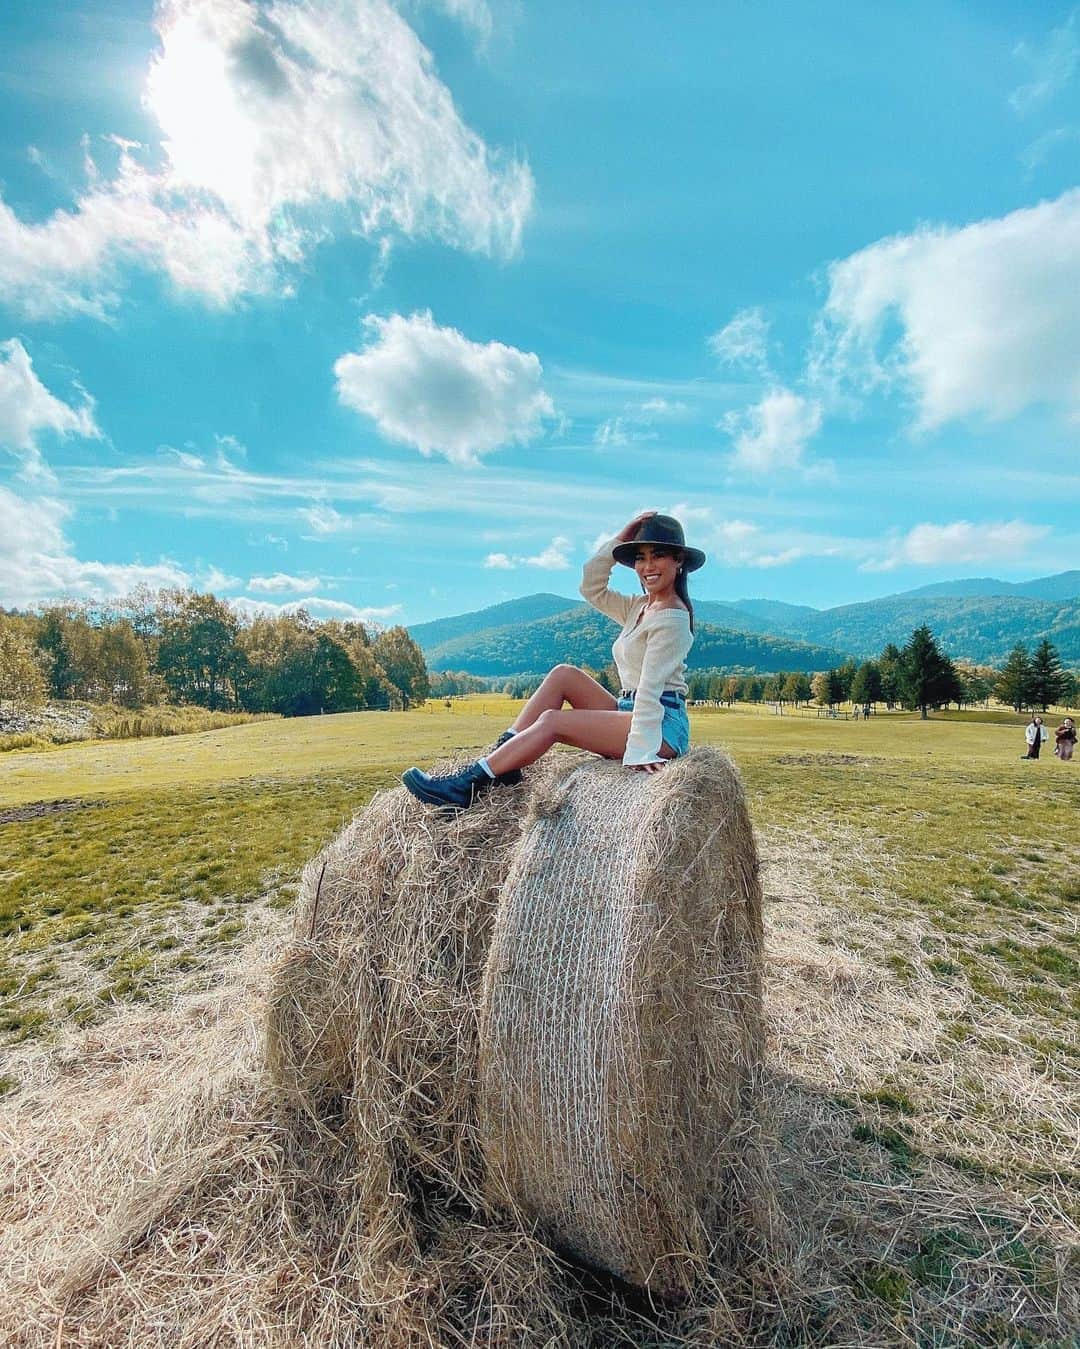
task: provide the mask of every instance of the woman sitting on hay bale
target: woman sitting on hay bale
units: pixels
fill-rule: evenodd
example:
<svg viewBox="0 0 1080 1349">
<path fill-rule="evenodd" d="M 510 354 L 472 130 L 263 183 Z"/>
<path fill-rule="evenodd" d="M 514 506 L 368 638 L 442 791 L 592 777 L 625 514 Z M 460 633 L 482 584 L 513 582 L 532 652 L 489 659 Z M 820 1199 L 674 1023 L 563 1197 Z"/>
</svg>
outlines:
<svg viewBox="0 0 1080 1349">
<path fill-rule="evenodd" d="M 452 776 L 432 776 L 412 767 L 401 778 L 408 791 L 427 804 L 460 809 L 469 807 L 489 787 L 520 782 L 522 768 L 536 761 L 557 743 L 569 744 L 650 773 L 662 768 L 665 761 L 685 753 L 690 743 L 686 706 L 685 660 L 693 640 L 693 616 L 686 574 L 703 566 L 706 554 L 686 545 L 680 522 L 651 510 L 636 517 L 585 565 L 580 591 L 591 605 L 623 626 L 612 648 L 622 688 L 618 699 L 578 667 L 561 664 L 550 671 L 511 726 L 498 739 L 495 750 Z M 635 569 L 644 594 L 633 598 L 611 590 L 607 583 L 616 562 Z"/>
</svg>

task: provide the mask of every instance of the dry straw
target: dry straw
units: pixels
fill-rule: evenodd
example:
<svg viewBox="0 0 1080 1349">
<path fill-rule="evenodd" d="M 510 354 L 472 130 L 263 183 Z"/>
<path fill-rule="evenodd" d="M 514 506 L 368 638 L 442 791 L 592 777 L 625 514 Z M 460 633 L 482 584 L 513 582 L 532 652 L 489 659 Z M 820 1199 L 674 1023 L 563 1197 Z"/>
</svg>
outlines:
<svg viewBox="0 0 1080 1349">
<path fill-rule="evenodd" d="M 504 892 L 486 972 L 481 1028 L 482 1126 L 496 1197 L 572 1257 L 664 1297 L 686 1296 L 719 1254 L 738 1259 L 760 1233 L 762 1186 L 756 1096 L 762 1061 L 761 895 L 755 846 L 739 778 L 726 756 L 703 747 L 653 780 L 612 765 L 584 764 L 533 797 L 529 823 Z"/>
<path fill-rule="evenodd" d="M 1066 1206 L 1072 1158 L 1062 1153 L 1076 1104 L 1062 1081 L 1006 1076 L 1008 1119 L 1025 1119 L 1054 1178 L 1031 1193 L 1016 1181 L 973 1177 L 930 1155 L 940 1134 L 968 1123 L 987 1168 L 1010 1153 L 1010 1137 L 957 1080 L 962 1067 L 992 1084 L 1003 1060 L 965 1045 L 959 1056 L 922 950 L 931 933 L 913 922 L 903 929 L 919 979 L 899 982 L 877 954 L 891 925 L 824 902 L 848 867 L 869 874 L 851 835 L 834 849 L 822 838 L 776 829 L 767 850 L 771 945 L 767 973 L 770 1062 L 762 1082 L 767 1145 L 779 1213 L 763 1256 L 742 1245 L 739 1191 L 731 1175 L 718 1186 L 718 1227 L 734 1240 L 684 1305 L 655 1310 L 567 1266 L 520 1224 L 483 1215 L 488 1190 L 481 1150 L 486 1100 L 477 1073 L 483 961 L 529 799 L 554 807 L 580 760 L 560 754 L 522 789 L 493 793 L 464 817 L 431 814 L 400 791 L 379 796 L 310 870 L 286 954 L 249 951 L 229 982 L 166 1009 L 123 1011 L 96 1029 L 69 1032 L 47 1054 L 24 1045 L 12 1059 L 21 1087 L 0 1102 L 0 1344 L 39 1349 L 79 1345 L 115 1349 L 296 1346 L 436 1349 L 755 1346 L 1073 1343 L 1080 1320 L 1075 1272 L 1076 1225 Z M 882 1083 L 903 1062 L 916 1075 L 920 1109 L 911 1131 L 924 1156 L 899 1164 L 873 1139 L 859 1139 L 853 1092 Z M 628 791 L 673 806 L 704 762 L 692 756 L 655 778 L 622 777 Z M 660 935 L 656 963 L 624 964 L 647 992 L 677 941 Z M 950 1267 L 915 1278 L 944 1239 L 970 1243 Z M 661 1193 L 669 1215 L 701 1193 L 695 1179 Z M 607 817 L 612 830 L 632 831 L 652 806 L 633 817 L 629 797 Z M 656 1120 L 665 1101 L 637 1089 L 610 1093 L 607 1104 L 641 1099 Z M 631 1134 L 625 1155 L 650 1178 L 660 1167 Z M 886 878 L 888 861 L 875 847 L 873 875 Z M 642 1013 L 643 1047 L 659 1043 Z M 637 1041 L 625 1035 L 614 1042 L 625 1056 Z M 657 1066 L 643 1055 L 645 1082 Z"/>
</svg>

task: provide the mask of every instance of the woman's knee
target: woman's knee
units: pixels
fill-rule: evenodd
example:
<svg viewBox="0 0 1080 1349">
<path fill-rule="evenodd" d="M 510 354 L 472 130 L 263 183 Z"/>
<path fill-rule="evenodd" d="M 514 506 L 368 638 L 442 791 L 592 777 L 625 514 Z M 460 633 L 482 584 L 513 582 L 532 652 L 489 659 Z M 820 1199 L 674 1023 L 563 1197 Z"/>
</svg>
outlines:
<svg viewBox="0 0 1080 1349">
<path fill-rule="evenodd" d="M 547 709 L 541 713 L 534 724 L 553 739 L 557 736 L 561 712 L 553 709 Z"/>
</svg>

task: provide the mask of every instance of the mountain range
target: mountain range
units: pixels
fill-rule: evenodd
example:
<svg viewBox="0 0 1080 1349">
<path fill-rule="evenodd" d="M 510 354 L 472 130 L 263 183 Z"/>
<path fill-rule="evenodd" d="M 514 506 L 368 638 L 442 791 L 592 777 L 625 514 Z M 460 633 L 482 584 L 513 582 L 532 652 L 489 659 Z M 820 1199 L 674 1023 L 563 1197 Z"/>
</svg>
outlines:
<svg viewBox="0 0 1080 1349">
<path fill-rule="evenodd" d="M 938 583 L 883 598 L 821 610 L 758 597 L 735 601 L 695 600 L 696 638 L 690 657 L 690 668 L 718 666 L 763 671 L 821 670 L 847 659 L 875 657 L 889 641 L 903 646 L 914 627 L 926 622 L 951 657 L 981 664 L 1000 664 L 1018 640 L 1032 646 L 1046 636 L 1053 642 L 1066 666 L 1080 667 L 1080 569 L 1021 583 L 978 577 Z M 616 625 L 581 602 L 546 592 L 411 627 L 409 632 L 423 649 L 429 668 L 492 675 L 542 671 L 561 661 L 598 667 L 607 664 Z"/>
</svg>

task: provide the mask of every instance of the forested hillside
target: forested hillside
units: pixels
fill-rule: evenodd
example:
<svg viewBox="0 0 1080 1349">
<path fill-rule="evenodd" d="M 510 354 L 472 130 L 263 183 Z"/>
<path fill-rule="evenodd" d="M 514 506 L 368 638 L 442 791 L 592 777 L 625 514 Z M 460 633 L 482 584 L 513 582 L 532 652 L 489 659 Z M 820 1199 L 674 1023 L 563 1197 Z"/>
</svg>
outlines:
<svg viewBox="0 0 1080 1349">
<path fill-rule="evenodd" d="M 516 624 L 523 624 L 546 618 L 579 606 L 581 600 L 564 597 L 549 593 L 538 593 L 486 607 L 480 610 L 408 626 L 409 635 L 424 649 L 430 650 L 463 635 Z"/>
<path fill-rule="evenodd" d="M 614 623 L 587 606 L 581 606 L 529 624 L 514 624 L 468 633 L 434 647 L 424 648 L 427 664 L 432 670 L 449 669 L 491 675 L 541 671 L 563 662 L 600 668 L 611 660 L 611 644 L 618 629 Z M 764 672 L 821 669 L 843 661 L 844 653 L 785 638 L 748 633 L 699 621 L 690 659 L 690 668 L 712 666 L 759 670 Z"/>
<path fill-rule="evenodd" d="M 902 643 L 915 626 L 928 623 L 943 646 L 955 658 L 982 664 L 1000 664 L 1018 641 L 1032 644 L 1046 638 L 1054 643 L 1066 665 L 1080 665 L 1080 599 L 1053 602 L 1021 596 L 976 596 L 964 598 L 902 595 L 818 612 L 784 629 L 804 640 L 839 647 L 861 657 L 871 657 L 889 642 Z"/>
</svg>

